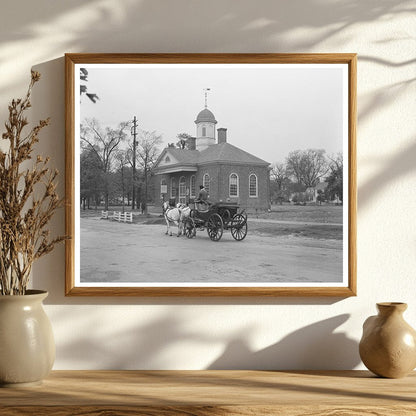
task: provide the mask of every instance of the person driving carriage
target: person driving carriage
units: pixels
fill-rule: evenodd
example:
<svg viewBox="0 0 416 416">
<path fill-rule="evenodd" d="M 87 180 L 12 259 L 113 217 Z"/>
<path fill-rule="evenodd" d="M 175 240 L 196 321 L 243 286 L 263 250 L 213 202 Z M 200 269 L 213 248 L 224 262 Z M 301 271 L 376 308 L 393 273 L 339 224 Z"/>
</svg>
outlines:
<svg viewBox="0 0 416 416">
<path fill-rule="evenodd" d="M 211 204 L 208 200 L 208 193 L 204 186 L 200 184 L 200 190 L 198 196 L 199 197 L 195 200 L 196 206 L 198 211 L 204 211 L 208 210 L 208 209 Z"/>
</svg>

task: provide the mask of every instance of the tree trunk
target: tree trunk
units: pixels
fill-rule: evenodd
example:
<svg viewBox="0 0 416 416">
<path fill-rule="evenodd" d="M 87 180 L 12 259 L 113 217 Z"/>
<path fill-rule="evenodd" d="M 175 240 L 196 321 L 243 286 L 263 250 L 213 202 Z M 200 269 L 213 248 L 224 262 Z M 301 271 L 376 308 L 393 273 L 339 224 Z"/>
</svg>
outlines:
<svg viewBox="0 0 416 416">
<path fill-rule="evenodd" d="M 105 193 L 105 209 L 103 210 L 108 211 L 109 205 L 109 195 L 107 191 Z"/>
<path fill-rule="evenodd" d="M 124 178 L 124 170 L 122 166 L 121 172 L 122 190 L 122 211 L 124 214 L 125 210 L 125 200 L 124 202 L 125 196 Z"/>
<path fill-rule="evenodd" d="M 144 197 L 145 207 L 144 212 L 145 214 L 149 213 L 147 211 L 148 191 L 148 176 L 147 167 L 145 167 L 144 175 L 145 183 L 145 193 Z"/>
</svg>

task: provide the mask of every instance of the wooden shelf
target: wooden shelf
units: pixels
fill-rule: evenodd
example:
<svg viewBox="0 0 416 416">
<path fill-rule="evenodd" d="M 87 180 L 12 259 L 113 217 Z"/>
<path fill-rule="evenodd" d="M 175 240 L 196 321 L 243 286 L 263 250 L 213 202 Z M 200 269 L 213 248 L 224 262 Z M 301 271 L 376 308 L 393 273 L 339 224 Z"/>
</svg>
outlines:
<svg viewBox="0 0 416 416">
<path fill-rule="evenodd" d="M 0 389 L 0 415 L 52 415 L 56 416 L 71 415 L 95 416 L 132 415 L 160 416 L 183 415 L 191 416 L 234 415 L 243 416 L 280 415 L 291 416 L 332 415 L 354 416 L 371 415 L 396 416 L 416 415 L 416 372 L 403 379 L 388 379 L 378 378 L 365 371 L 159 371 L 53 371 L 41 386 L 26 388 Z"/>
</svg>

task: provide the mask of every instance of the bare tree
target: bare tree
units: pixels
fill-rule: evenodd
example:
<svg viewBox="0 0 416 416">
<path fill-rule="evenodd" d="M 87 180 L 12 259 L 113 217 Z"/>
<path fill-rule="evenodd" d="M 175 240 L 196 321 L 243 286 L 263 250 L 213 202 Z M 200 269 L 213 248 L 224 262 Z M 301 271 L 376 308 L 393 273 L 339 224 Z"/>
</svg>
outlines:
<svg viewBox="0 0 416 416">
<path fill-rule="evenodd" d="M 125 130 L 128 126 L 128 122 L 121 122 L 118 127 L 114 129 L 109 127 L 102 128 L 98 120 L 94 119 L 86 119 L 81 125 L 80 133 L 81 141 L 81 146 L 85 149 L 87 148 L 94 152 L 100 161 L 99 165 L 103 175 L 104 184 L 103 184 L 105 203 L 105 210 L 108 210 L 109 200 L 109 176 L 116 151 L 118 147 L 127 137 Z"/>
<path fill-rule="evenodd" d="M 126 185 L 126 180 L 128 176 L 127 174 L 126 176 L 126 166 L 128 165 L 129 161 L 128 155 L 128 151 L 122 150 L 118 150 L 115 154 L 115 159 L 117 163 L 117 168 L 118 172 L 120 175 L 120 183 L 122 203 L 122 212 L 124 212 L 125 207 Z"/>
<path fill-rule="evenodd" d="M 291 182 L 289 178 L 285 164 L 281 163 L 273 163 L 271 167 L 270 174 L 272 197 L 272 201 L 279 201 L 280 205 L 285 199 L 286 201 L 289 197 L 289 185 Z"/>
<path fill-rule="evenodd" d="M 270 176 L 271 180 L 275 182 L 278 185 L 279 189 L 282 189 L 283 182 L 288 178 L 286 167 L 283 163 L 273 163 L 271 167 Z"/>
<path fill-rule="evenodd" d="M 155 163 L 160 152 L 159 147 L 162 143 L 162 136 L 157 134 L 156 131 L 149 132 L 151 131 L 139 130 L 139 138 L 136 151 L 137 156 L 137 160 L 142 169 L 143 173 L 143 180 L 145 189 L 144 191 L 144 195 L 141 202 L 145 204 L 145 212 L 147 212 L 147 208 L 148 194 L 150 178 L 151 171 Z"/>
<path fill-rule="evenodd" d="M 297 182 L 302 184 L 307 187 L 312 187 L 316 185 L 322 177 L 323 177 L 328 173 L 329 169 L 327 160 L 325 156 L 325 150 L 321 149 L 309 149 L 305 150 L 298 150 L 290 152 L 286 160 L 287 169 L 287 173 L 294 178 Z"/>
</svg>

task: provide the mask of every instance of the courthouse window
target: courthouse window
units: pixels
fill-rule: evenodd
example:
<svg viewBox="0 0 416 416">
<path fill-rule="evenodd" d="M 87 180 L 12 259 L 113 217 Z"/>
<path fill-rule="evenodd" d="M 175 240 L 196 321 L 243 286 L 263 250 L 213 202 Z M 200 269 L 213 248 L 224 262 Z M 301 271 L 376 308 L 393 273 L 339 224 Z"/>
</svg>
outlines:
<svg viewBox="0 0 416 416">
<path fill-rule="evenodd" d="M 255 174 L 251 174 L 249 177 L 249 196 L 252 197 L 257 197 L 258 195 L 258 184 L 257 177 Z"/>
<path fill-rule="evenodd" d="M 238 175 L 234 173 L 233 172 L 230 176 L 229 183 L 229 196 L 232 197 L 238 197 L 239 193 L 238 184 Z"/>
</svg>

